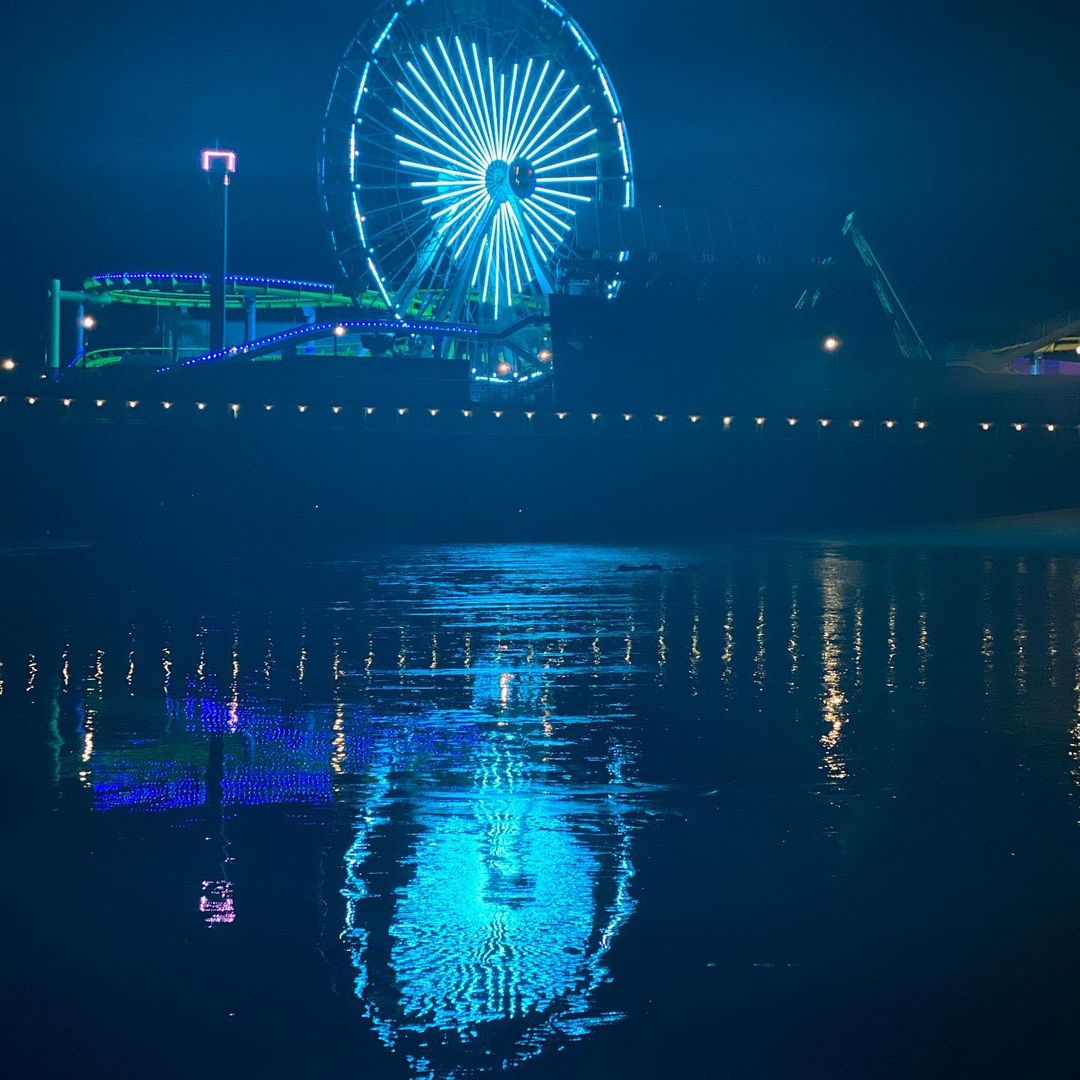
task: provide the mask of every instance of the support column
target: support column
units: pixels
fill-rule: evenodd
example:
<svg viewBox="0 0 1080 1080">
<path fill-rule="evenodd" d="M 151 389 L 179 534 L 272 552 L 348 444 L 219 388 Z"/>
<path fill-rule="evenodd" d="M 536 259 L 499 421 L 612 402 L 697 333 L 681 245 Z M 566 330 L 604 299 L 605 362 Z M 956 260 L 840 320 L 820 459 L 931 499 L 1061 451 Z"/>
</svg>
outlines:
<svg viewBox="0 0 1080 1080">
<path fill-rule="evenodd" d="M 61 283 L 59 279 L 52 279 L 50 293 L 50 333 L 46 364 L 49 374 L 58 375 L 60 364 L 60 328 L 61 306 Z"/>
<path fill-rule="evenodd" d="M 245 326 L 245 343 L 255 340 L 257 335 L 257 317 L 256 300 L 253 293 L 247 292 L 244 296 Z"/>
<path fill-rule="evenodd" d="M 77 364 L 85 361 L 85 328 L 84 324 L 85 310 L 85 304 L 79 303 L 77 307 L 76 316 L 76 339 L 75 362 Z"/>
</svg>

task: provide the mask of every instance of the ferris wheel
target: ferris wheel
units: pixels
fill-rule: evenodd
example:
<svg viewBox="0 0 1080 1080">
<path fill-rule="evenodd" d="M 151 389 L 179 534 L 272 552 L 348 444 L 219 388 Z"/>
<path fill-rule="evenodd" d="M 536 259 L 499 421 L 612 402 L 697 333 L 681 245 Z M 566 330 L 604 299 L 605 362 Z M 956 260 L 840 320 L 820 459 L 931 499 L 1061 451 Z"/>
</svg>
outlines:
<svg viewBox="0 0 1080 1080">
<path fill-rule="evenodd" d="M 611 78 L 581 27 L 552 0 L 388 0 L 349 45 L 335 78 L 323 132 L 320 179 L 334 249 L 350 289 L 365 305 L 384 308 L 396 318 L 465 323 L 491 330 L 515 330 L 501 347 L 471 357 L 474 377 L 495 382 L 522 383 L 544 375 L 550 366 L 543 320 L 564 259 L 573 248 L 575 216 L 585 208 L 633 206 L 634 186 L 628 134 Z"/>
</svg>

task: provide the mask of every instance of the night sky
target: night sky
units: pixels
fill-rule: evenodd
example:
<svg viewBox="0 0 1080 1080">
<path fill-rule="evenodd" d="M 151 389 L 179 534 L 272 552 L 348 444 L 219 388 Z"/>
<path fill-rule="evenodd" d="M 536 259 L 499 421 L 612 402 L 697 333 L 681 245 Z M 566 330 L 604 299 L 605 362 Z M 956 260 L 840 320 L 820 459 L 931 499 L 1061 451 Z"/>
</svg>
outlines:
<svg viewBox="0 0 1080 1080">
<path fill-rule="evenodd" d="M 607 63 L 622 99 L 634 150 L 639 201 L 754 212 L 767 221 L 797 221 L 837 230 L 845 210 L 856 207 L 876 249 L 931 341 L 996 341 L 1022 325 L 1080 301 L 1074 250 L 1080 219 L 1076 189 L 1075 89 L 1070 52 L 1080 20 L 1072 4 L 921 3 L 883 7 L 855 0 L 735 0 L 706 4 L 696 0 L 566 0 Z M 2 15 L 4 166 L 0 173 L 3 220 L 0 352 L 36 362 L 44 351 L 47 280 L 59 275 L 70 288 L 89 273 L 132 269 L 189 270 L 205 268 L 204 179 L 197 169 L 198 149 L 218 139 L 239 152 L 240 173 L 233 191 L 232 267 L 237 272 L 330 279 L 334 272 L 315 187 L 315 159 L 323 110 L 339 55 L 375 5 L 337 0 L 93 4 L 14 0 Z"/>
</svg>

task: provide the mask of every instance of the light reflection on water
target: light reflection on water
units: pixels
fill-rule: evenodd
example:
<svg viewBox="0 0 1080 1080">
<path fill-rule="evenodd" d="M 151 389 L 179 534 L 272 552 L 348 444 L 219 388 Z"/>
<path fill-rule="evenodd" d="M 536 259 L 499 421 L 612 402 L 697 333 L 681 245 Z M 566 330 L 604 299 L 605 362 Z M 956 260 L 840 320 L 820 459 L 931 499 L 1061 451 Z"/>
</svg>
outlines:
<svg viewBox="0 0 1080 1080">
<path fill-rule="evenodd" d="M 319 595 L 271 607 L 252 592 L 125 617 L 78 620 L 21 638 L 7 629 L 0 644 L 0 709 L 16 698 L 42 709 L 54 796 L 122 833 L 129 815 L 157 815 L 205 845 L 180 868 L 190 890 L 190 912 L 210 936 L 238 933 L 266 900 L 245 884 L 246 824 L 257 813 L 264 829 L 299 820 L 323 838 L 319 894 L 327 925 L 313 937 L 385 1055 L 415 1077 L 466 1076 L 526 1065 L 633 1020 L 633 1002 L 621 996 L 636 961 L 626 933 L 650 908 L 641 863 L 660 820 L 688 820 L 748 790 L 788 787 L 775 801 L 817 800 L 823 836 L 859 835 L 847 808 L 882 803 L 910 762 L 934 750 L 933 726 L 953 723 L 944 706 L 959 682 L 979 690 L 971 705 L 976 731 L 1013 712 L 1042 686 L 1064 695 L 1053 759 L 1075 796 L 1080 788 L 1080 625 L 1067 600 L 1080 578 L 1063 564 L 971 557 L 961 571 L 928 558 L 780 546 L 763 554 L 550 547 L 401 549 L 319 567 Z M 720 929 L 702 926 L 701 949 L 715 949 Z"/>
</svg>

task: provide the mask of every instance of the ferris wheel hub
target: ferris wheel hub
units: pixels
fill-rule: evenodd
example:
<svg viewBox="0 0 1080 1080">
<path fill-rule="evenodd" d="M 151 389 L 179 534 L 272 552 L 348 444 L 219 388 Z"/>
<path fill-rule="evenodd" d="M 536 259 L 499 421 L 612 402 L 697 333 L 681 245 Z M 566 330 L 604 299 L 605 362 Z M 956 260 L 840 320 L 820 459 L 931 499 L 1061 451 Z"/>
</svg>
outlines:
<svg viewBox="0 0 1080 1080">
<path fill-rule="evenodd" d="M 527 158 L 516 158 L 512 164 L 503 159 L 495 159 L 488 165 L 485 175 L 485 187 L 493 202 L 506 202 L 515 199 L 525 199 L 534 193 L 536 186 L 535 170 Z"/>
</svg>

